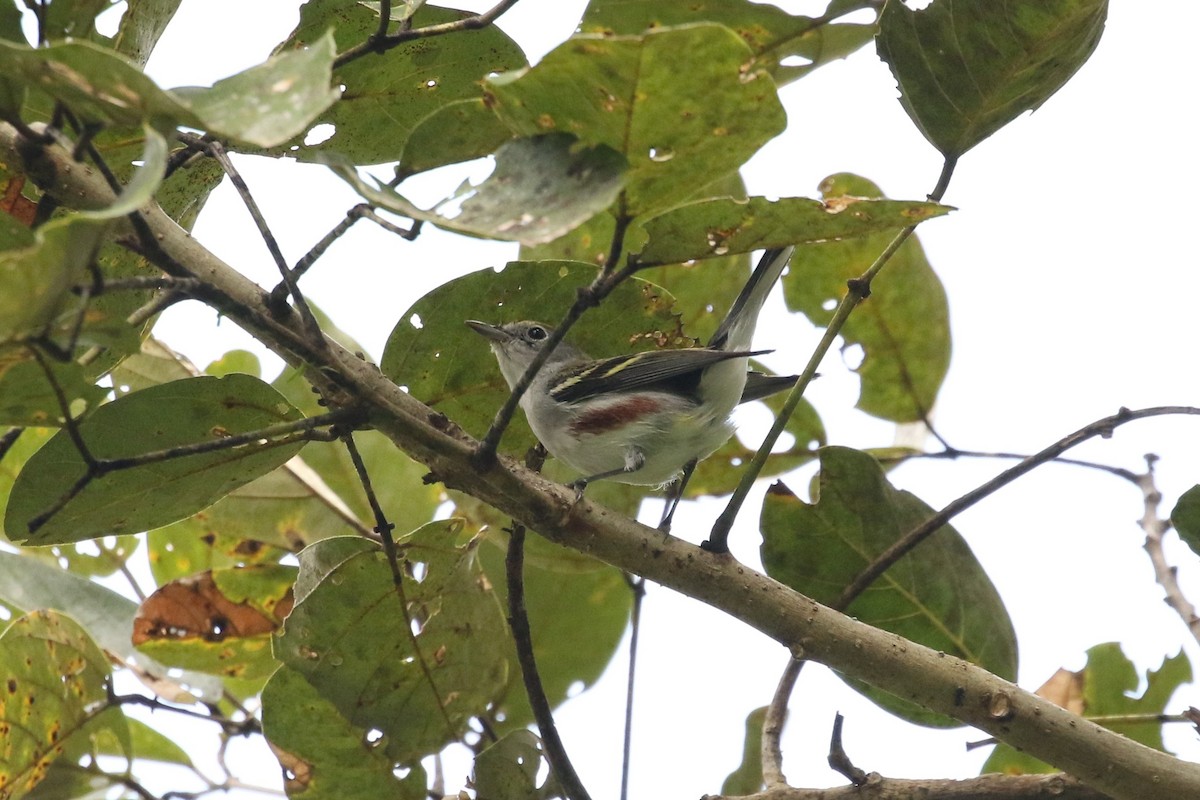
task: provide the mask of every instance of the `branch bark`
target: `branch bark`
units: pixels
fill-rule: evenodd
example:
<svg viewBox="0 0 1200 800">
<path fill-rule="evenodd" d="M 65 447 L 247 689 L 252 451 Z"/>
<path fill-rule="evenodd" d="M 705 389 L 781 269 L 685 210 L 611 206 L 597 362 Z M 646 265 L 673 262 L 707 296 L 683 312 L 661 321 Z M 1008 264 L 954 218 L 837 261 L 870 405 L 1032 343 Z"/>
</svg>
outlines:
<svg viewBox="0 0 1200 800">
<path fill-rule="evenodd" d="M 309 342 L 298 317 L 287 308 L 274 313 L 267 307 L 268 293 L 201 246 L 154 205 L 142 209 L 131 228 L 143 230 L 135 243 L 150 260 L 172 276 L 196 278 L 207 287 L 202 297 L 292 364 L 302 364 L 333 406 L 357 403 L 366 409 L 372 424 L 409 455 L 427 465 L 438 480 L 487 502 L 553 541 L 580 550 L 624 570 L 641 575 L 726 612 L 805 657 L 985 731 L 1073 775 L 1090 787 L 1118 799 L 1149 800 L 1200 796 L 1200 767 L 1144 746 L 1083 719 L 973 665 L 871 627 L 821 605 L 724 554 L 714 554 L 640 524 L 585 499 L 577 502 L 574 493 L 502 455 L 489 469 L 478 470 L 471 458 L 477 443 L 440 414 L 398 388 L 375 368 L 331 341 Z M 0 122 L 0 158 L 21 169 L 66 207 L 92 209 L 111 204 L 114 195 L 96 172 L 76 162 L 59 146 L 25 141 L 13 126 Z"/>
<path fill-rule="evenodd" d="M 862 786 L 850 785 L 828 789 L 779 788 L 752 795 L 733 797 L 708 795 L 701 800 L 912 800 L 917 797 L 923 800 L 1106 800 L 1107 796 L 1068 776 L 1060 775 L 1033 775 L 1013 776 L 994 774 L 961 780 L 919 780 L 883 778 L 876 773 L 870 773 Z"/>
</svg>

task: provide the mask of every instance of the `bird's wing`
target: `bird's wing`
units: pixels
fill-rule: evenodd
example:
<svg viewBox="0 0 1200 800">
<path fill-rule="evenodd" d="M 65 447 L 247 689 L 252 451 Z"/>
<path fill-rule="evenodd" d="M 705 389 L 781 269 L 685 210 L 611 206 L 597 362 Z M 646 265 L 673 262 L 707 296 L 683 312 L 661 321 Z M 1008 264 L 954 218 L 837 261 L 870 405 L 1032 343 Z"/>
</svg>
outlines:
<svg viewBox="0 0 1200 800">
<path fill-rule="evenodd" d="M 564 402 L 572 402 L 602 394 L 626 392 L 637 389 L 651 388 L 657 385 L 670 386 L 676 390 L 693 391 L 703 369 L 724 360 L 754 356 L 770 351 L 741 351 L 729 352 L 704 348 L 650 351 L 585 363 L 568 369 L 558 375 L 550 392 L 554 399 Z"/>
</svg>

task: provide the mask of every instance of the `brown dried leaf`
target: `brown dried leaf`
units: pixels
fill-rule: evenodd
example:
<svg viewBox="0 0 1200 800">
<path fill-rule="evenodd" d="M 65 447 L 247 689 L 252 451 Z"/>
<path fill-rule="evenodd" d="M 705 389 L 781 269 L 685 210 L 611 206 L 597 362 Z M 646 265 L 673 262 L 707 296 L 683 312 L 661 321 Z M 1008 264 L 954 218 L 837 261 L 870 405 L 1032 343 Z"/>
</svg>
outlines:
<svg viewBox="0 0 1200 800">
<path fill-rule="evenodd" d="M 25 181 L 24 176 L 12 176 L 3 185 L 0 195 L 0 211 L 8 214 L 16 220 L 27 227 L 31 226 L 34 220 L 37 207 L 36 203 L 23 196 L 22 192 Z"/>
<path fill-rule="evenodd" d="M 273 633 L 291 608 L 293 601 L 290 591 L 269 614 L 245 602 L 235 602 L 226 597 L 216 585 L 210 571 L 187 578 L 179 579 L 161 587 L 143 602 L 134 621 L 133 643 L 136 647 L 153 640 L 180 640 L 198 638 L 211 642 L 219 642 L 231 637 L 238 638 Z"/>
<path fill-rule="evenodd" d="M 1083 693 L 1084 672 L 1073 672 L 1060 668 L 1034 694 L 1077 714 L 1083 714 L 1086 704 Z"/>
</svg>

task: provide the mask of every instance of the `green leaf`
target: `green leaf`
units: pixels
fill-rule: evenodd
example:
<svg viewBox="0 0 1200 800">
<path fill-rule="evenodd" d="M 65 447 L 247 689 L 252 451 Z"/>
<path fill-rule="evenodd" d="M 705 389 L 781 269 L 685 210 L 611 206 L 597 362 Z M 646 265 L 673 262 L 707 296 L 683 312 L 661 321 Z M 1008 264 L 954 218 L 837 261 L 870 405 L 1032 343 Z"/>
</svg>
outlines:
<svg viewBox="0 0 1200 800">
<path fill-rule="evenodd" d="M 108 661 L 83 628 L 69 618 L 54 611 L 37 611 L 14 620 L 0 636 L 0 672 L 7 677 L 0 712 L 0 739 L 6 743 L 0 757 L 0 787 L 6 795 L 21 796 L 39 783 L 55 760 L 69 750 L 86 752 L 92 748 L 80 740 L 111 736 L 128 744 L 128 732 L 121 714 L 104 714 L 102 724 L 91 724 L 98 719 L 97 709 L 103 710 L 106 697 L 104 683 L 109 675 Z"/>
<path fill-rule="evenodd" d="M 767 707 L 753 709 L 747 716 L 745 724 L 745 735 L 742 760 L 737 769 L 728 775 L 721 787 L 721 795 L 752 795 L 763 789 L 762 760 L 762 733 Z"/>
<path fill-rule="evenodd" d="M 476 437 L 482 435 L 509 393 L 486 341 L 465 327 L 464 320 L 477 319 L 495 323 L 548 317 L 555 322 L 575 300 L 578 288 L 588 285 L 597 272 L 594 267 L 569 261 L 511 262 L 504 271 L 482 270 L 451 281 L 424 296 L 400 316 L 400 321 L 390 335 L 380 365 L 384 374 L 426 403 L 442 411 Z M 632 341 L 642 349 L 655 343 L 678 344 L 685 343 L 671 308 L 671 298 L 656 286 L 636 279 L 622 283 L 600 306 L 590 312 L 569 338 L 597 356 L 615 355 L 628 350 Z M 524 421 L 510 428 L 504 442 L 522 452 L 535 443 Z"/>
<path fill-rule="evenodd" d="M 399 151 L 399 163 L 396 170 L 398 176 L 405 177 L 448 164 L 461 162 L 490 155 L 512 137 L 512 133 L 493 113 L 481 98 L 470 98 L 449 103 L 435 110 L 417 123 Z"/>
<path fill-rule="evenodd" d="M 476 564 L 474 543 L 459 549 L 452 541 L 462 526 L 457 520 L 429 523 L 397 542 L 406 578 L 398 589 L 382 551 L 371 542 L 353 537 L 321 541 L 300 553 L 301 573 L 295 588 L 296 604 L 275 644 L 275 655 L 289 669 L 298 672 L 353 727 L 377 732 L 378 746 L 394 762 L 411 764 L 460 737 L 470 717 L 481 714 L 505 680 L 506 664 L 502 649 L 506 630 L 495 595 Z"/>
<path fill-rule="evenodd" d="M 377 164 L 394 161 L 410 149 L 405 142 L 418 126 L 441 109 L 462 100 L 479 100 L 482 96 L 480 82 L 488 74 L 522 67 L 526 61 L 518 45 L 495 25 L 447 36 L 419 38 L 388 50 L 385 55 L 363 57 L 336 68 L 334 82 L 346 86 L 340 100 L 315 120 L 335 127 L 332 137 L 312 145 L 297 141 L 277 152 L 310 162 L 320 153 L 340 153 L 356 165 Z M 300 24 L 279 50 L 290 49 L 316 41 L 331 28 L 339 52 L 361 44 L 378 29 L 379 15 L 362 3 L 347 3 L 342 0 L 312 0 L 302 6 Z M 425 5 L 413 17 L 414 27 L 450 23 L 474 13 Z M 444 155 L 430 154 L 424 157 L 444 164 L 456 160 L 461 152 L 455 143 L 446 141 Z"/>
<path fill-rule="evenodd" d="M 305 448 L 303 458 L 296 458 L 246 485 L 188 519 L 149 534 L 150 568 L 159 584 L 207 569 L 273 561 L 327 537 L 369 533 L 371 512 L 347 449 L 341 442 L 312 442 Z M 373 431 L 356 432 L 355 443 L 374 484 L 376 496 L 391 521 L 401 530 L 413 529 L 429 521 L 442 500 L 441 488 L 421 481 L 428 469 L 404 455 L 383 435 Z M 283 396 L 303 411 L 316 413 L 321 410 L 302 370 L 288 369 L 272 384 Z"/>
<path fill-rule="evenodd" d="M 621 152 L 629 162 L 625 210 L 631 217 L 667 207 L 692 197 L 698 187 L 732 173 L 785 125 L 784 113 L 769 75 L 749 67 L 754 55 L 736 34 L 722 26 L 703 24 L 630 36 L 576 35 L 527 70 L 495 76 L 487 81 L 497 115 L 522 136 L 561 130 Z"/>
<path fill-rule="evenodd" d="M 0 349 L 0 425 L 31 427 L 40 426 L 61 426 L 64 420 L 59 400 L 42 367 L 31 358 L 28 349 L 11 347 Z M 59 362 L 47 357 L 46 366 L 54 375 L 55 383 L 77 415 L 99 405 L 108 393 L 107 389 L 95 385 L 83 367 L 73 361 Z"/>
<path fill-rule="evenodd" d="M 15 4 L 5 3 L 0 5 L 0 39 L 13 42 L 25 43 L 26 41 L 21 25 L 22 13 Z"/>
<path fill-rule="evenodd" d="M 137 65 L 144 67 L 158 41 L 178 9 L 182 0 L 126 0 L 127 6 L 113 44 L 116 50 Z"/>
<path fill-rule="evenodd" d="M 87 472 L 87 465 L 64 429 L 30 459 L 15 483 L 4 523 L 10 537 L 36 545 L 71 542 L 111 534 L 134 533 L 165 525 L 201 510 L 238 487 L 283 464 L 303 447 L 304 441 L 280 439 L 288 444 L 256 443 L 199 454 L 171 458 L 107 472 L 87 483 L 37 530 L 29 531 L 29 523 L 59 503 Z M 189 445 L 201 444 L 298 419 L 301 415 L 272 388 L 249 376 L 234 374 L 221 378 L 199 377 L 148 388 L 100 407 L 78 426 L 80 436 L 96 459 L 122 459 Z"/>
<path fill-rule="evenodd" d="M 617 569 L 559 547 L 532 536 L 527 539 L 524 575 L 525 605 L 530 624 L 534 652 L 546 697 L 553 708 L 565 701 L 572 686 L 579 683 L 586 689 L 598 680 L 612 660 L 627 628 L 632 606 L 632 593 L 623 574 Z M 509 637 L 502 648 L 509 661 L 507 686 L 495 697 L 495 710 L 503 714 L 503 730 L 511 730 L 530 724 L 533 720 L 513 643 Z M 507 585 L 504 562 L 508 536 L 493 529 L 487 543 L 479 547 L 479 561 L 507 610 Z"/>
<path fill-rule="evenodd" d="M 861 379 L 861 393 L 856 407 L 872 415 L 897 422 L 919 421 L 932 410 L 949 365 L 951 347 L 948 307 L 944 288 L 928 262 L 915 235 L 902 245 L 872 284 L 870 298 L 852 313 L 841 332 L 846 346 L 861 346 L 864 358 L 857 371 Z M 845 294 L 845 282 L 862 274 L 895 236 L 894 231 L 852 239 L 812 244 L 798 248 L 783 282 L 785 299 L 790 309 L 802 311 L 815 325 L 824 326 L 831 320 L 837 303 Z M 844 173 L 825 178 L 821 187 L 826 196 L 880 196 L 880 190 L 867 179 Z"/>
<path fill-rule="evenodd" d="M 605 146 L 581 147 L 572 135 L 554 134 L 512 140 L 496 151 L 494 172 L 478 186 L 464 185 L 459 192 L 428 210 L 419 208 L 388 187 L 366 181 L 348 164 L 333 165 L 334 171 L 371 203 L 413 219 L 426 221 L 445 229 L 487 238 L 534 244 L 554 240 L 613 203 L 621 188 L 625 162 L 620 155 Z"/>
<path fill-rule="evenodd" d="M 189 755 L 180 745 L 165 735 L 136 719 L 128 719 L 133 752 L 136 758 L 191 767 L 192 763 Z"/>
<path fill-rule="evenodd" d="M 196 376 L 193 366 L 177 353 L 155 338 L 149 337 L 142 342 L 138 352 L 127 357 L 117 366 L 110 373 L 115 393 L 118 397 L 150 387 L 178 380 L 188 379 Z"/>
<path fill-rule="evenodd" d="M 207 127 L 179 98 L 159 88 L 132 62 L 108 48 L 86 41 L 75 41 L 53 44 L 39 49 L 0 42 L 0 72 L 31 87 L 39 89 L 54 99 L 60 101 L 83 121 L 138 128 L 144 122 L 160 129 L 182 124 L 201 129 Z"/>
<path fill-rule="evenodd" d="M 1050 691 L 1053 684 L 1068 684 L 1071 698 L 1079 705 L 1072 709 L 1127 737 L 1156 750 L 1165 751 L 1162 735 L 1163 722 L 1156 718 L 1166 712 L 1167 704 L 1177 689 L 1193 679 L 1190 663 L 1184 651 L 1164 659 L 1159 669 L 1146 671 L 1146 687 L 1140 696 L 1135 695 L 1139 685 L 1139 679 L 1133 663 L 1124 655 L 1120 643 L 1100 644 L 1089 649 L 1086 667 L 1077 673 L 1061 669 L 1037 693 L 1053 702 L 1061 703 L 1062 690 Z M 998 772 L 1008 774 L 1029 774 L 1053 772 L 1057 769 L 1001 742 L 985 762 L 981 772 Z M 1119 720 L 1104 718 L 1140 716 L 1142 721 Z"/>
<path fill-rule="evenodd" d="M 47 8 L 45 34 L 46 40 L 55 40 L 70 37 L 78 39 L 90 39 L 96 37 L 95 18 L 110 7 L 112 0 L 77 0 L 74 2 L 60 3 L 58 8 Z"/>
<path fill-rule="evenodd" d="M 1194 553 L 1200 554 L 1200 483 L 1185 492 L 1178 500 L 1170 515 L 1171 522 L 1182 540 Z"/>
<path fill-rule="evenodd" d="M 254 377 L 261 377 L 261 367 L 257 355 L 245 350 L 233 350 L 226 353 L 219 359 L 209 364 L 204 370 L 205 374 L 221 377 L 235 373 L 250 375 Z"/>
<path fill-rule="evenodd" d="M 773 202 L 760 196 L 748 199 L 719 198 L 696 201 L 650 218 L 642 223 L 649 240 L 646 246 L 631 257 L 638 264 L 668 264 L 796 244 L 808 244 L 862 236 L 883 231 L 894 231 L 949 212 L 951 208 L 934 203 L 878 199 L 878 189 L 866 197 L 827 192 L 825 202 L 806 198 L 784 198 Z"/>
<path fill-rule="evenodd" d="M 359 431 L 354 434 L 355 444 L 373 482 L 376 498 L 393 524 L 400 530 L 414 530 L 428 522 L 444 499 L 442 487 L 424 482 L 429 468 L 404 454 L 384 435 L 374 431 Z M 352 460 L 343 442 L 313 442 L 305 449 L 304 464 L 316 472 L 316 481 L 309 475 L 298 475 L 313 496 L 331 508 L 337 509 L 340 517 L 353 516 L 359 521 L 373 520 L 373 513 Z M 284 371 L 272 385 L 289 400 L 309 415 L 322 410 L 302 370 L 290 369 Z M 331 534 L 301 536 L 302 544 L 310 544 Z M 363 352 L 362 348 L 347 341 L 344 345 L 352 352 Z M 364 529 L 374 526 L 363 523 L 352 531 L 364 534 Z M 329 335 L 331 327 L 323 323 L 322 328 Z M 352 532 L 344 529 L 339 534 Z"/>
<path fill-rule="evenodd" d="M 880 31 L 877 41 L 879 56 L 888 63 L 899 85 L 901 104 L 926 138 L 947 158 L 956 158 L 1023 113 L 1040 107 L 1085 63 L 1099 42 L 1107 14 L 1108 0 L 938 0 L 916 12 L 896 0 L 886 4 L 880 18 Z"/>
<path fill-rule="evenodd" d="M 203 120 L 208 128 L 251 145 L 273 147 L 291 139 L 307 130 L 314 119 L 338 100 L 341 92 L 330 86 L 332 65 L 336 52 L 332 33 L 328 33 L 305 48 L 279 53 L 262 64 L 217 82 L 211 89 L 176 89 L 175 93 Z"/>
<path fill-rule="evenodd" d="M 0 551 L 0 599 L 21 610 L 54 609 L 69 615 L 80 623 L 104 650 L 114 654 L 123 661 L 134 664 L 158 694 L 176 702 L 189 702 L 195 699 L 172 679 L 168 680 L 166 667 L 137 652 L 131 644 L 131 635 L 138 604 L 99 584 L 33 557 L 28 551 L 13 553 Z M 187 671 L 176 680 L 213 703 L 221 697 L 221 682 L 209 676 Z"/>
<path fill-rule="evenodd" d="M 888 547 L 934 512 L 915 496 L 891 487 L 878 463 L 868 455 L 841 446 L 822 448 L 817 503 L 805 503 L 779 484 L 765 498 L 761 520 L 763 537 L 762 558 L 768 574 L 820 603 L 833 604 L 851 580 Z M 947 524 L 893 566 L 844 610 L 851 616 L 937 650 L 964 658 L 1010 681 L 1015 677 L 1017 662 L 1015 633 L 999 594 L 961 536 Z M 962 724 L 923 710 L 898 698 L 851 683 L 873 701 L 911 721 L 929 725 L 955 725 Z"/>
<path fill-rule="evenodd" d="M 479 797 L 489 800 L 526 800 L 537 796 L 537 773 L 542 764 L 540 741 L 534 733 L 524 729 L 511 731 L 481 752 L 475 759 L 473 783 Z"/>
<path fill-rule="evenodd" d="M 579 29 L 585 33 L 631 35 L 654 29 L 713 21 L 731 29 L 743 39 L 779 86 L 795 80 L 823 65 L 847 56 L 870 41 L 875 33 L 875 24 L 829 23 L 798 15 L 792 15 L 773 5 L 745 0 L 696 0 L 686 3 L 664 3 L 659 0 L 592 0 L 587 7 Z"/>
<path fill-rule="evenodd" d="M 386 798 L 397 800 L 423 800 L 427 797 L 425 772 L 415 763 L 406 779 L 398 780 L 394 772 L 394 762 L 385 750 L 378 729 L 352 723 L 340 710 L 297 671 L 282 666 L 269 680 L 262 692 L 262 717 L 264 732 L 285 774 L 285 787 L 291 797 L 303 796 L 307 800 L 344 800 L 348 798 Z"/>
<path fill-rule="evenodd" d="M 221 81 L 209 89 L 188 88 L 173 92 L 160 89 L 134 62 L 107 48 L 84 41 L 73 41 L 36 49 L 0 41 L 0 69 L 13 81 L 36 88 L 65 105 L 84 121 L 127 127 L 146 125 L 163 130 L 183 125 L 260 147 L 276 146 L 305 130 L 313 118 L 337 100 L 338 92 L 330 87 L 331 64 L 335 54 L 333 40 L 322 36 L 310 49 L 279 55 L 258 66 Z"/>
</svg>

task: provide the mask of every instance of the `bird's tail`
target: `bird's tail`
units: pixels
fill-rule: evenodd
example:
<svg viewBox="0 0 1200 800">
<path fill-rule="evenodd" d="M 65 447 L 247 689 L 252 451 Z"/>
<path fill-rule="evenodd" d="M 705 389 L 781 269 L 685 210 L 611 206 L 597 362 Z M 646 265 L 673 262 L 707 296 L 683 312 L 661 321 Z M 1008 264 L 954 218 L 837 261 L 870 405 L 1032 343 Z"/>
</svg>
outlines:
<svg viewBox="0 0 1200 800">
<path fill-rule="evenodd" d="M 736 299 L 708 345 L 711 349 L 730 350 L 749 350 L 756 325 L 758 316 L 767 296 L 787 264 L 794 250 L 794 246 L 765 250 L 749 280 Z"/>
</svg>

